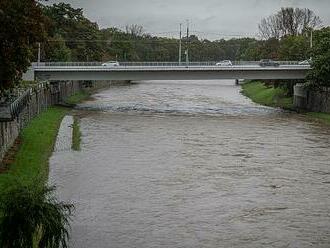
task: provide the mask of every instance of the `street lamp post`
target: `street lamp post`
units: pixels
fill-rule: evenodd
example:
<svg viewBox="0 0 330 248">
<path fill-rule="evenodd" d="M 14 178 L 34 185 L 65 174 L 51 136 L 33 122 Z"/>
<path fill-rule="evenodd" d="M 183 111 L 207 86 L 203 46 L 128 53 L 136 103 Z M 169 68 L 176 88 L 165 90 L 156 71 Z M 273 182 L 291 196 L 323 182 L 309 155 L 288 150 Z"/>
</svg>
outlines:
<svg viewBox="0 0 330 248">
<path fill-rule="evenodd" d="M 189 62 L 189 20 L 187 20 L 187 38 L 186 36 L 187 42 L 186 40 L 187 44 L 186 51 L 185 50 L 186 58 L 186 65 L 188 68 Z"/>
<path fill-rule="evenodd" d="M 182 43 L 182 25 L 180 22 L 180 33 L 179 48 L 179 65 L 181 65 L 181 57 Z"/>
<path fill-rule="evenodd" d="M 310 47 L 312 51 L 313 45 L 313 30 L 311 27 L 310 41 Z M 311 55 L 310 60 L 312 60 L 312 56 Z"/>
</svg>

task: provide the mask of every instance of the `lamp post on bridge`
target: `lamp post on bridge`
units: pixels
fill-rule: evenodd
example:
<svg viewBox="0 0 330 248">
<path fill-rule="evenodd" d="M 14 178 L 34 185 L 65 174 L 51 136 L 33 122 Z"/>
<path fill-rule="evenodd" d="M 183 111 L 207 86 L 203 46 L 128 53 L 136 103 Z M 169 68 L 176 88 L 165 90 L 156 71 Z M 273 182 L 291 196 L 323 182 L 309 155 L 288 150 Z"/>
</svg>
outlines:
<svg viewBox="0 0 330 248">
<path fill-rule="evenodd" d="M 313 29 L 311 27 L 310 41 L 310 45 L 311 53 L 312 55 L 313 41 Z M 310 60 L 312 60 L 312 56 L 311 55 Z"/>
<path fill-rule="evenodd" d="M 182 23 L 180 23 L 180 32 L 179 39 L 180 37 L 179 42 L 179 67 L 181 64 L 181 57 L 182 43 Z"/>
<path fill-rule="evenodd" d="M 186 65 L 188 68 L 189 64 L 189 20 L 187 20 L 187 35 L 186 39 L 187 37 L 186 46 L 185 54 L 186 56 Z"/>
</svg>

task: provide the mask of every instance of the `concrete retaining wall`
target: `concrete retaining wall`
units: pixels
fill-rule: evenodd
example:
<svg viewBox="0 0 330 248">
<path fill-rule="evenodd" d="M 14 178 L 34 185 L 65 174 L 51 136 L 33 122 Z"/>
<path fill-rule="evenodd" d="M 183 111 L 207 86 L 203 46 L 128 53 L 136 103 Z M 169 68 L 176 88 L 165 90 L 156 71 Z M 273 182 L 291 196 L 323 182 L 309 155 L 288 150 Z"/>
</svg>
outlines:
<svg viewBox="0 0 330 248">
<path fill-rule="evenodd" d="M 302 84 L 298 84 L 294 86 L 294 106 L 299 109 L 307 110 L 308 111 L 319 112 L 330 113 L 330 88 L 326 88 L 321 92 L 314 91 L 305 89 L 304 85 Z"/>
</svg>

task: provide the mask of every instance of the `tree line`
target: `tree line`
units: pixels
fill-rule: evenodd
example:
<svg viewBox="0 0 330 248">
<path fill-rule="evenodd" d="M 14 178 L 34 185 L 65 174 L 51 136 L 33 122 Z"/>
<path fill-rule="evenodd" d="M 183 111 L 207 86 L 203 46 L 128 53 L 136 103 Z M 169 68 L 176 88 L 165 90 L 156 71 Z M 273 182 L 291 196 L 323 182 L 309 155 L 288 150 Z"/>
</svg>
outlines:
<svg viewBox="0 0 330 248">
<path fill-rule="evenodd" d="M 178 61 L 179 39 L 153 36 L 144 32 L 142 26 L 136 25 L 126 26 L 126 30 L 121 30 L 113 27 L 104 29 L 99 29 L 97 24 L 90 21 L 84 17 L 82 9 L 73 9 L 70 4 L 61 3 L 50 6 L 43 6 L 43 12 L 49 21 L 50 25 L 47 42 L 43 44 L 43 60 L 48 61 L 103 61 L 108 60 L 131 61 Z M 282 28 L 276 26 L 271 28 L 272 23 L 267 20 L 273 20 L 273 17 L 263 19 L 259 27 L 261 37 L 267 37 L 267 39 L 244 38 L 222 39 L 211 41 L 207 39 L 200 39 L 195 35 L 182 38 L 183 50 L 189 47 L 191 61 L 217 61 L 226 59 L 235 60 L 259 60 L 263 58 L 269 58 L 279 60 L 300 60 L 307 59 L 309 55 L 309 30 L 319 24 L 319 18 L 315 17 L 312 11 L 304 9 L 305 17 L 299 16 L 299 20 L 294 21 L 290 28 L 284 24 L 289 22 L 283 20 L 278 22 L 284 23 Z M 283 19 L 290 19 L 289 14 L 285 16 L 279 13 L 290 12 L 291 8 L 283 9 L 274 16 L 283 16 Z M 266 35 L 264 30 L 276 30 L 275 35 Z M 300 9 L 296 9 L 292 13 L 297 16 Z"/>
<path fill-rule="evenodd" d="M 84 16 L 83 9 L 79 8 L 73 8 L 70 4 L 64 3 L 49 5 L 43 5 L 40 1 L 30 0 L 1 0 L 0 5 L 0 21 L 3 25 L 0 31 L 0 81 L 2 89 L 10 87 L 18 83 L 22 73 L 32 61 L 37 61 L 37 43 L 40 42 L 42 50 L 41 61 L 106 61 L 110 60 L 127 61 L 178 61 L 179 38 L 158 37 L 144 32 L 143 27 L 135 24 L 126 26 L 125 30 L 121 30 L 115 27 L 100 29 L 97 24 Z M 189 47 L 189 61 L 219 61 L 224 59 L 254 61 L 266 58 L 277 60 L 305 60 L 313 56 L 313 65 L 318 66 L 325 62 L 327 57 L 321 59 L 329 50 L 327 43 L 329 28 L 320 29 L 321 19 L 308 9 L 290 8 L 283 8 L 275 14 L 262 19 L 258 27 L 260 39 L 246 37 L 242 38 L 222 39 L 215 40 L 201 39 L 195 35 L 191 35 L 182 39 L 182 51 Z M 313 42 L 315 48 L 311 49 L 311 35 L 313 30 L 314 37 Z M 328 82 L 325 78 L 330 76 L 323 71 L 322 80 Z M 311 78 L 317 75 L 315 71 Z M 181 61 L 185 60 L 184 53 Z"/>
</svg>

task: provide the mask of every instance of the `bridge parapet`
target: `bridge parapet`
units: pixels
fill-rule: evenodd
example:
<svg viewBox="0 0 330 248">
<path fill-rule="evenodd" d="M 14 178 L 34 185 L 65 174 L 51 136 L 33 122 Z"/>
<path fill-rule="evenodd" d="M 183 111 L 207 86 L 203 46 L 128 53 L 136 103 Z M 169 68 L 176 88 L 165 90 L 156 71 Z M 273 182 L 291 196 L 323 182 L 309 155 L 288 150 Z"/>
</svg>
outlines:
<svg viewBox="0 0 330 248">
<path fill-rule="evenodd" d="M 180 62 L 119 62 L 120 66 L 124 67 L 128 67 L 132 66 L 137 67 L 137 66 L 142 67 L 170 67 L 189 66 L 194 67 L 198 66 L 199 67 L 216 66 L 217 61 L 203 61 L 201 62 L 189 62 L 188 64 L 184 62 L 178 63 Z M 80 66 L 84 67 L 91 66 L 102 66 L 103 62 L 99 62 L 95 61 L 93 62 L 47 62 L 33 63 L 32 66 L 37 67 L 59 66 L 64 67 Z M 255 66 L 259 65 L 259 61 L 232 61 L 233 66 Z M 275 61 L 281 65 L 299 65 L 299 61 Z M 104 66 L 107 67 L 109 66 Z M 112 66 L 115 67 L 117 66 Z"/>
</svg>

